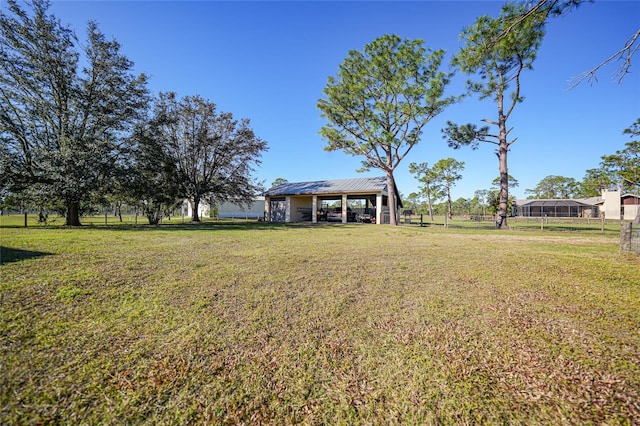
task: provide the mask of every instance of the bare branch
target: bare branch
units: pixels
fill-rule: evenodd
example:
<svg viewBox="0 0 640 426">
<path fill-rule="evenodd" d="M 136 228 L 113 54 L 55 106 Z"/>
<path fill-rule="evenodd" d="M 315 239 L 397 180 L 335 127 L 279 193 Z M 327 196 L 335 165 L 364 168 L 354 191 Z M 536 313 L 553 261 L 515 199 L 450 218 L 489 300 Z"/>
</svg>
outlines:
<svg viewBox="0 0 640 426">
<path fill-rule="evenodd" d="M 623 62 L 614 73 L 615 79 L 620 84 L 630 69 L 632 56 L 637 52 L 640 47 L 640 43 L 637 43 L 640 37 L 640 29 L 638 29 L 626 42 L 623 48 L 619 50 L 590 70 L 582 73 L 570 80 L 572 83 L 568 90 L 571 90 L 586 80 L 587 82 L 592 83 L 597 82 L 597 78 L 596 73 L 603 67 L 613 62 L 622 60 Z"/>
</svg>

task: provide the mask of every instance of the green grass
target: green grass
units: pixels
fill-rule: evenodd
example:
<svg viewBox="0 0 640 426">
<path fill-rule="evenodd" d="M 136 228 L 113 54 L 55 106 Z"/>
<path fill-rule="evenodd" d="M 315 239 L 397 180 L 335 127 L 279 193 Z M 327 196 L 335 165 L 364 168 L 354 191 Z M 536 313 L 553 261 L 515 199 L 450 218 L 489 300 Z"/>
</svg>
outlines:
<svg viewBox="0 0 640 426">
<path fill-rule="evenodd" d="M 608 233 L 517 230 L 502 232 L 478 229 L 360 225 L 273 225 L 261 223 L 225 222 L 193 225 L 177 223 L 169 226 L 90 226 L 78 230 L 53 227 L 1 228 L 0 305 L 0 424 L 173 424 L 194 423 L 225 424 L 397 424 L 639 424 L 640 414 L 640 262 L 636 256 L 618 254 L 618 240 Z"/>
</svg>

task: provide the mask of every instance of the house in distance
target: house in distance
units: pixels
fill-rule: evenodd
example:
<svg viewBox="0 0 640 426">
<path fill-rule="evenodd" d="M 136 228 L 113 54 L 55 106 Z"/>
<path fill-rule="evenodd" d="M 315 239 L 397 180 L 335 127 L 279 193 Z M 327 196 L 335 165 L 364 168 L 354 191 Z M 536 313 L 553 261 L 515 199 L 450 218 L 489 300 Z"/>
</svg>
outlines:
<svg viewBox="0 0 640 426">
<path fill-rule="evenodd" d="M 602 197 L 574 199 L 535 199 L 519 200 L 515 202 L 514 216 L 533 217 L 602 218 L 616 220 L 633 220 L 640 208 L 640 198 L 638 194 L 624 193 L 617 189 L 611 190 L 602 190 Z"/>
</svg>

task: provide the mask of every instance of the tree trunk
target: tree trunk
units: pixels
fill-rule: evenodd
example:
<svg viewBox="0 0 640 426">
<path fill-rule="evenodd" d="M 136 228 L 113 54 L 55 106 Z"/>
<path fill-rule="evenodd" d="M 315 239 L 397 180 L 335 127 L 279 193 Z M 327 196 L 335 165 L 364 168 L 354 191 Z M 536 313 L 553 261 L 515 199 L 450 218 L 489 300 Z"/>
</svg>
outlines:
<svg viewBox="0 0 640 426">
<path fill-rule="evenodd" d="M 194 198 L 189 200 L 190 204 L 192 208 L 192 217 L 191 221 L 194 222 L 200 222 L 200 217 L 199 219 L 198 211 L 200 200 L 198 197 L 194 197 Z"/>
<path fill-rule="evenodd" d="M 428 204 L 430 221 L 433 222 L 433 209 L 432 202 L 430 194 L 427 195 L 428 200 Z"/>
<path fill-rule="evenodd" d="M 503 122 L 500 126 L 500 141 L 498 150 L 500 181 L 500 191 L 499 200 L 498 217 L 496 223 L 496 227 L 500 229 L 508 229 L 507 219 L 508 211 L 508 201 L 509 197 L 508 190 L 509 186 L 508 181 L 507 152 L 508 154 L 507 133 Z"/>
<path fill-rule="evenodd" d="M 67 204 L 67 213 L 66 217 L 65 226 L 81 226 L 79 215 L 80 208 L 79 207 L 79 202 L 75 201 L 69 201 Z"/>
<path fill-rule="evenodd" d="M 162 218 L 162 204 L 155 204 L 153 203 L 145 207 L 145 213 L 147 217 L 149 224 L 155 226 L 159 225 Z"/>
<path fill-rule="evenodd" d="M 386 174 L 387 181 L 388 199 L 388 205 L 390 212 L 390 226 L 397 226 L 397 204 L 398 206 L 397 200 L 395 196 L 395 182 L 392 171 L 387 171 Z M 382 206 L 379 207 L 382 208 Z"/>
</svg>

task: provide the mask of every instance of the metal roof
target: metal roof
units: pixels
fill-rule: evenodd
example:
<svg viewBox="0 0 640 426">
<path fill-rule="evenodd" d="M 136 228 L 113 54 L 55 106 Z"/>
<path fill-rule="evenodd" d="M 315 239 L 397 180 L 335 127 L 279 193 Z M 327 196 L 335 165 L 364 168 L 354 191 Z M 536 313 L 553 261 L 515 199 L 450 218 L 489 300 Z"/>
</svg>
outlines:
<svg viewBox="0 0 640 426">
<path fill-rule="evenodd" d="M 533 207 L 544 207 L 567 206 L 586 206 L 584 207 L 592 206 L 592 204 L 587 204 L 583 202 L 573 199 L 534 199 L 530 200 L 520 200 L 521 202 L 516 204 L 520 207 L 528 206 Z"/>
<path fill-rule="evenodd" d="M 284 183 L 268 190 L 264 194 L 270 196 L 297 195 L 330 194 L 361 193 L 387 193 L 387 188 L 386 177 L 380 177 L 359 178 L 335 180 L 314 181 L 310 182 Z"/>
<path fill-rule="evenodd" d="M 588 197 L 590 198 L 585 198 L 575 199 L 578 201 L 592 206 L 599 205 L 604 203 L 604 199 L 601 197 Z"/>
</svg>

